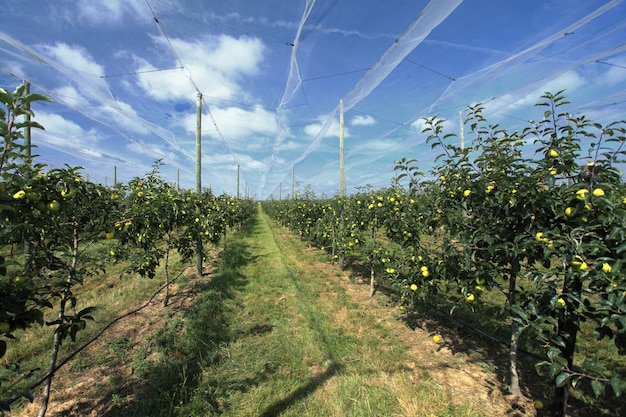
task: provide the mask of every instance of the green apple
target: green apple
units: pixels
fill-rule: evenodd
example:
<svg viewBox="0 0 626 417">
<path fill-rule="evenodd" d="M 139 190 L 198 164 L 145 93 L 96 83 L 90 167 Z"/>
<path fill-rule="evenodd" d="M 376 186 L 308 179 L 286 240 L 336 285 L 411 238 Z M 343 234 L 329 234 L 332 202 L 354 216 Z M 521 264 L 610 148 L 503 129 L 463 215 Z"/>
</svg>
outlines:
<svg viewBox="0 0 626 417">
<path fill-rule="evenodd" d="M 47 206 L 48 211 L 53 212 L 57 212 L 59 211 L 61 207 L 60 203 L 56 200 L 51 200 L 53 201 L 48 202 L 46 208 Z"/>
<path fill-rule="evenodd" d="M 64 198 L 72 198 L 75 194 L 75 189 L 71 188 L 64 188 L 61 192 L 61 196 Z"/>
<path fill-rule="evenodd" d="M 29 201 L 33 202 L 37 202 L 39 201 L 41 197 L 39 193 L 35 191 L 31 190 L 27 192 L 26 195 Z"/>
</svg>

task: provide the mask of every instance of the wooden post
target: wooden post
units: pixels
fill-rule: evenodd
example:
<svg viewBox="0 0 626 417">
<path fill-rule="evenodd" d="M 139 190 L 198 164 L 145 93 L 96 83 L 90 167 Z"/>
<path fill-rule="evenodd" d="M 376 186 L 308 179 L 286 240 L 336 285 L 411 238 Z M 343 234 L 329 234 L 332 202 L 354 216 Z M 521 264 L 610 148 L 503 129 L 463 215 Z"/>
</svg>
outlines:
<svg viewBox="0 0 626 417">
<path fill-rule="evenodd" d="M 240 166 L 238 163 L 237 168 L 237 188 L 236 195 L 237 199 L 240 199 Z"/>
<path fill-rule="evenodd" d="M 28 111 L 24 115 L 24 120 L 27 124 L 24 130 L 24 144 L 26 149 L 26 153 L 29 165 L 31 164 L 32 160 L 31 161 L 32 156 L 31 147 L 31 129 L 27 122 L 31 122 L 31 117 Z M 30 84 L 28 81 L 24 81 L 25 89 L 25 96 L 30 95 Z M 30 103 L 25 104 L 26 110 L 30 110 Z"/>
<path fill-rule="evenodd" d="M 463 116 L 463 112 L 461 111 L 459 112 L 460 130 L 460 147 L 462 151 L 464 148 L 464 129 Z"/>
<path fill-rule="evenodd" d="M 339 168 L 340 172 L 340 188 L 339 192 L 341 197 L 346 197 L 346 181 L 345 176 L 344 153 L 344 113 L 343 100 L 340 100 L 340 153 L 340 164 Z"/>
<path fill-rule="evenodd" d="M 201 180 L 201 130 L 202 108 L 202 94 L 198 92 L 197 99 L 197 104 L 196 108 L 197 112 L 196 129 L 196 190 L 199 199 L 202 191 Z M 203 254 L 203 244 L 200 236 L 198 236 L 196 244 L 196 273 L 199 277 L 202 276 Z"/>
</svg>

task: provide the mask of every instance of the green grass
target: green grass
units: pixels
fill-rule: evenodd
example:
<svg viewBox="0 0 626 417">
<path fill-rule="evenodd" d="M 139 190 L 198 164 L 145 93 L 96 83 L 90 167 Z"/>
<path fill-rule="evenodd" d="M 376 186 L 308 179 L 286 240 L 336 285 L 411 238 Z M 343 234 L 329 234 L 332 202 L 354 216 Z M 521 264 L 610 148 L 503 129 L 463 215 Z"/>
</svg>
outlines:
<svg viewBox="0 0 626 417">
<path fill-rule="evenodd" d="M 134 396 L 120 399 L 109 415 L 146 416 L 320 416 L 479 416 L 484 415 L 469 402 L 453 407 L 449 393 L 425 373 L 416 380 L 413 369 L 407 369 L 406 344 L 362 305 L 351 300 L 344 288 L 320 271 L 320 253 L 307 251 L 303 244 L 276 227 L 272 228 L 266 217 L 260 216 L 250 223 L 238 234 L 227 239 L 214 277 L 199 290 L 197 303 L 184 315 L 184 324 L 167 356 L 143 369 L 144 380 L 137 383 Z M 364 326 L 366 330 L 358 333 L 355 329 Z"/>
<path fill-rule="evenodd" d="M 271 222 L 260 213 L 238 233 L 229 235 L 210 275 L 200 280 L 181 280 L 181 287 L 194 297 L 183 308 L 162 310 L 148 325 L 150 329 L 141 339 L 134 339 L 123 334 L 109 338 L 99 345 L 95 355 L 80 354 L 68 367 L 73 372 L 97 373 L 103 367 L 117 370 L 96 383 L 84 407 L 99 402 L 101 416 L 256 416 L 435 416 L 440 417 L 499 416 L 503 413 L 484 409 L 473 396 L 460 397 L 438 376 L 442 373 L 411 355 L 417 351 L 390 323 L 393 319 L 383 294 L 377 294 L 377 309 L 355 298 L 341 282 L 346 277 L 337 267 L 328 265 L 326 254 L 310 247 Z M 134 278 L 119 279 L 114 269 L 112 274 L 88 281 L 80 297 L 82 303 L 99 305 L 97 323 L 105 322 L 130 306 L 140 304 L 160 282 Z M 24 334 L 32 366 L 45 364 L 50 343 L 36 341 L 41 333 Z M 437 354 L 435 346 L 426 334 L 430 353 Z M 70 352 L 75 345 L 69 344 L 63 348 Z M 383 320 L 381 309 L 390 317 Z"/>
</svg>

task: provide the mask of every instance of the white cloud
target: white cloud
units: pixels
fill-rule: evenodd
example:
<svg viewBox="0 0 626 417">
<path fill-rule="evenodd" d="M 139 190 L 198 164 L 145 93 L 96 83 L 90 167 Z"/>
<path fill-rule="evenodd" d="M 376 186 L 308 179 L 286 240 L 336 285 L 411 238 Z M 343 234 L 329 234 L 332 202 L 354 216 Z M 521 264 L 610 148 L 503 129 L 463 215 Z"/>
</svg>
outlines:
<svg viewBox="0 0 626 417">
<path fill-rule="evenodd" d="M 266 164 L 247 155 L 236 153 L 238 154 L 221 154 L 203 155 L 203 163 L 206 162 L 208 166 L 215 170 L 216 165 L 221 166 L 222 170 L 227 169 L 225 170 L 236 171 L 238 163 L 243 171 L 250 170 L 256 170 L 265 171 L 267 168 Z"/>
<path fill-rule="evenodd" d="M 609 85 L 613 85 L 618 84 L 626 80 L 626 59 L 615 59 L 617 60 L 607 61 L 610 64 L 612 64 L 604 74 L 599 77 L 599 82 L 603 84 Z"/>
<path fill-rule="evenodd" d="M 132 106 L 124 102 L 118 101 L 114 105 L 92 105 L 89 99 L 83 95 L 75 88 L 71 86 L 64 86 L 66 87 L 57 88 L 54 92 L 58 99 L 70 107 L 82 111 L 89 109 L 91 111 L 99 117 L 112 122 L 116 125 L 120 125 L 126 130 L 136 133 L 143 134 L 149 133 L 149 129 L 145 125 L 145 123 L 139 116 Z"/>
<path fill-rule="evenodd" d="M 382 139 L 380 140 L 375 140 L 371 141 L 366 144 L 367 149 L 375 151 L 387 151 L 397 144 L 397 142 L 393 140 L 389 139 Z"/>
<path fill-rule="evenodd" d="M 416 133 L 422 134 L 423 131 L 427 126 L 424 118 L 420 118 L 412 122 L 410 126 L 418 132 Z M 454 133 L 453 129 L 458 125 L 456 122 L 449 120 L 444 120 L 442 125 L 444 134 Z M 430 134 L 433 132 L 426 132 L 423 134 Z"/>
<path fill-rule="evenodd" d="M 144 89 L 148 95 L 157 100 L 163 101 L 180 99 L 185 100 L 193 100 L 196 96 L 196 91 L 191 80 L 201 92 L 205 92 L 207 101 L 213 98 L 230 100 L 247 96 L 239 84 L 240 79 L 245 76 L 252 76 L 258 73 L 260 65 L 264 55 L 265 47 L 259 39 L 247 37 L 235 38 L 225 35 L 207 37 L 192 41 L 177 39 L 171 39 L 172 46 L 185 67 L 185 70 L 152 72 L 139 74 L 138 79 L 140 87 Z M 147 71 L 159 69 L 144 61 L 137 70 L 142 71 Z M 157 38 L 156 42 L 164 49 L 170 49 L 163 38 Z M 179 66 L 179 62 L 173 62 L 172 67 Z"/>
<path fill-rule="evenodd" d="M 57 114 L 38 111 L 35 120 L 45 127 L 45 133 L 41 135 L 46 138 L 49 143 L 64 146 L 73 146 L 77 145 L 84 149 L 98 142 L 97 131 L 94 129 L 85 130 L 78 124 L 72 121 L 68 120 Z"/>
<path fill-rule="evenodd" d="M 143 15 L 147 10 L 144 3 L 138 0 L 108 0 L 106 1 L 80 1 L 75 4 L 79 17 L 91 23 L 107 23 L 113 21 L 119 21 L 126 16 L 134 16 L 138 14 Z"/>
<path fill-rule="evenodd" d="M 353 118 L 352 119 L 350 123 L 355 126 L 365 126 L 374 125 L 376 122 L 374 118 L 372 116 L 368 115 L 362 116 L 363 115 L 358 115 Z"/>
<path fill-rule="evenodd" d="M 104 75 L 105 73 L 104 67 L 96 63 L 90 54 L 82 47 L 75 45 L 69 45 L 62 42 L 58 42 L 52 46 L 47 45 L 42 47 L 43 49 L 48 55 L 57 60 L 64 66 L 79 72 L 100 76 Z"/>
<path fill-rule="evenodd" d="M 126 103 L 118 101 L 116 107 L 106 106 L 101 106 L 98 112 L 100 114 L 104 117 L 111 120 L 116 124 L 118 124 L 128 131 L 143 134 L 147 134 L 151 131 L 144 125 L 145 121 L 139 117 L 139 116 L 132 106 Z"/>
<path fill-rule="evenodd" d="M 513 91 L 482 103 L 484 109 L 483 113 L 488 119 L 495 114 L 505 114 L 520 111 L 525 111 L 532 110 L 535 104 L 541 100 L 541 96 L 546 92 L 555 93 L 561 90 L 565 90 L 564 95 L 568 97 L 574 94 L 576 90 L 584 86 L 588 81 L 576 71 L 572 70 L 564 73 L 540 85 L 534 83 L 524 88 Z"/>
<path fill-rule="evenodd" d="M 249 110 L 236 107 L 229 107 L 225 108 L 211 108 L 211 114 L 220 132 L 216 130 L 212 119 L 207 115 L 203 115 L 202 127 L 202 131 L 212 137 L 221 140 L 220 131 L 226 142 L 246 140 L 245 146 L 249 150 L 253 150 L 265 145 L 265 141 L 264 137 L 275 135 L 278 131 L 278 124 L 275 114 L 259 107 Z M 182 120 L 184 129 L 189 133 L 195 133 L 196 127 L 196 116 L 193 114 L 188 114 Z M 250 139 L 255 139 L 260 142 L 251 142 Z"/>
<path fill-rule="evenodd" d="M 163 159 L 167 161 L 171 161 L 176 160 L 176 155 L 162 147 L 154 144 L 154 143 L 147 144 L 138 142 L 132 142 L 128 144 L 128 148 L 131 152 L 135 153 L 149 157 L 153 161 L 157 159 Z"/>
<path fill-rule="evenodd" d="M 322 131 L 326 124 L 326 121 L 321 121 L 314 123 L 305 126 L 304 130 L 307 135 L 313 138 L 317 137 Z M 323 132 L 323 138 L 336 137 L 338 138 L 340 135 L 340 125 L 338 120 L 335 119 L 331 121 L 330 125 L 327 130 Z M 346 138 L 350 136 L 349 129 L 344 127 L 344 137 Z"/>
<path fill-rule="evenodd" d="M 301 145 L 293 141 L 285 141 L 279 145 L 280 151 L 285 151 L 292 150 L 301 149 Z"/>
</svg>

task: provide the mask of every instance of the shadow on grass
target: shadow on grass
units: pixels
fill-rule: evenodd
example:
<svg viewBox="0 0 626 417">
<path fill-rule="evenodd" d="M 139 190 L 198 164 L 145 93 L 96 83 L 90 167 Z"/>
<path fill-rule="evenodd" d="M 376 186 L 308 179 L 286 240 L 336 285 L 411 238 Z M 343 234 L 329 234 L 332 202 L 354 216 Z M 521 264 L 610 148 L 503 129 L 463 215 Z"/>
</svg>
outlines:
<svg viewBox="0 0 626 417">
<path fill-rule="evenodd" d="M 275 417 L 280 415 L 284 411 L 291 407 L 292 405 L 314 393 L 321 385 L 340 371 L 341 367 L 339 364 L 333 363 L 322 373 L 313 377 L 306 383 L 281 400 L 272 404 L 260 413 L 258 417 Z"/>
<path fill-rule="evenodd" d="M 112 397 L 103 398 L 100 405 L 114 404 L 102 417 L 134 416 L 210 415 L 222 411 L 223 405 L 220 396 L 220 387 L 214 386 L 203 375 L 202 370 L 228 358 L 227 345 L 241 336 L 231 326 L 232 309 L 237 307 L 237 293 L 249 282 L 241 271 L 251 260 L 244 238 L 254 233 L 256 221 L 254 217 L 238 234 L 227 239 L 217 262 L 217 269 L 208 281 L 195 285 L 196 301 L 184 314 L 184 332 L 178 331 L 167 349 L 161 348 L 162 358 L 158 360 L 148 360 L 149 350 L 139 357 L 134 357 L 133 372 L 140 383 L 133 382 L 129 384 L 120 379 Z M 161 337 L 164 332 L 170 331 L 166 325 L 156 337 Z M 239 381 L 245 385 L 254 385 L 255 381 Z M 257 332 L 268 331 L 265 327 L 251 330 Z M 158 347 L 152 346 L 154 350 L 159 351 Z M 192 410 L 197 405 L 200 409 Z"/>
<path fill-rule="evenodd" d="M 509 368 L 509 346 L 510 328 L 505 322 L 501 314 L 501 306 L 486 304 L 474 305 L 475 311 L 465 308 L 461 300 L 456 307 L 451 303 L 444 305 L 435 305 L 429 302 L 417 304 L 403 315 L 401 320 L 412 329 L 420 328 L 434 335 L 442 336 L 443 341 L 438 349 L 447 348 L 454 354 L 461 353 L 467 355 L 473 362 L 477 363 L 487 372 L 494 373 L 501 384 L 497 386 L 491 386 L 490 390 L 500 390 L 504 395 L 510 377 Z M 524 346 L 532 346 L 533 342 L 529 340 L 530 332 L 522 334 L 520 341 L 520 349 L 518 353 L 518 371 L 520 375 L 520 387 L 524 396 L 532 400 L 539 399 L 545 402 L 548 394 L 548 379 L 537 374 L 535 364 L 543 359 L 539 353 L 524 350 Z M 613 415 L 622 415 L 626 407 L 621 405 L 617 406 L 610 398 L 596 400 L 592 403 L 582 401 L 571 395 L 568 402 L 568 413 L 573 417 L 594 417 L 606 414 L 607 409 L 618 413 Z M 347 267 L 355 277 L 360 277 L 364 284 L 369 284 L 369 271 L 357 257 L 349 260 Z M 392 288 L 377 284 L 377 290 L 387 296 L 391 305 L 398 305 L 401 295 Z M 520 403 L 511 401 L 507 417 L 525 417 L 529 414 Z M 594 396 L 588 388 L 585 393 L 590 399 Z M 454 314 L 448 312 L 454 307 Z"/>
</svg>

